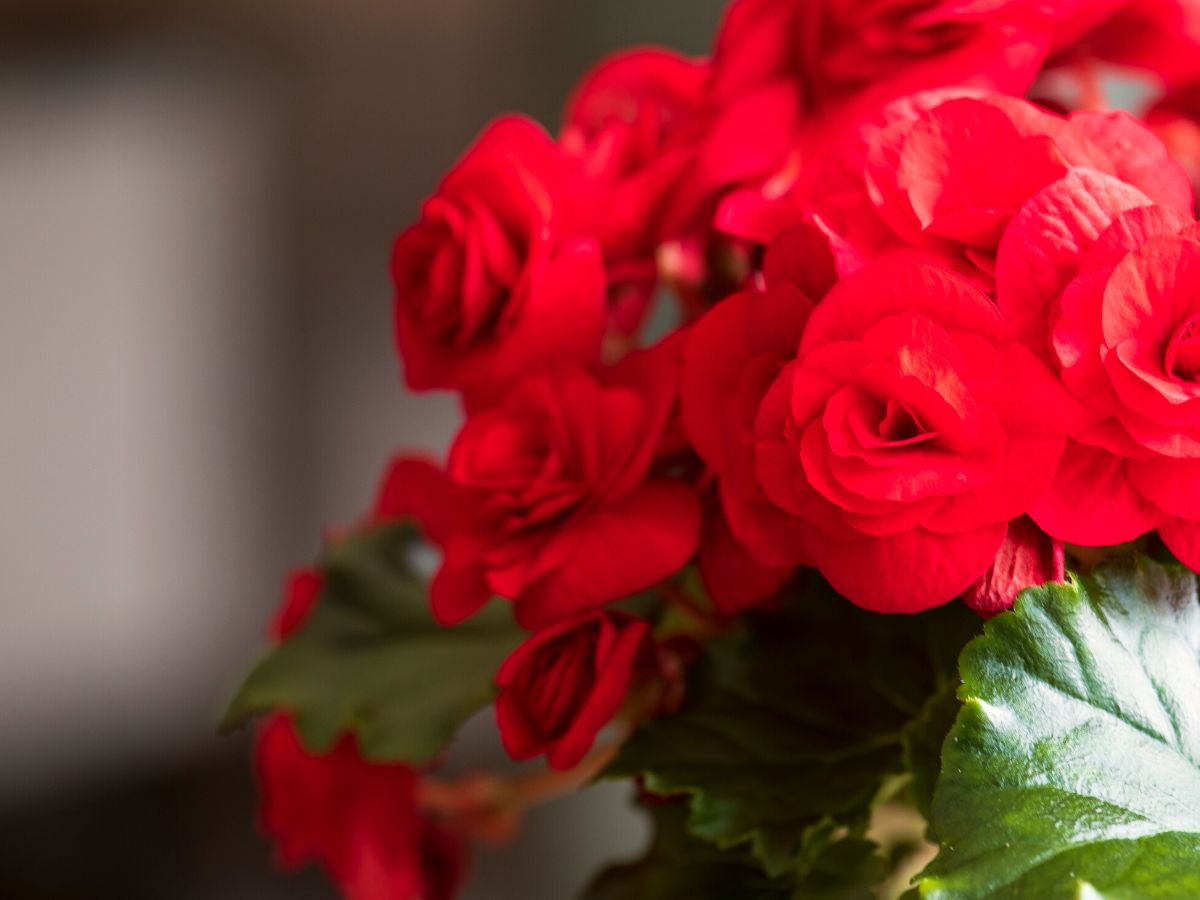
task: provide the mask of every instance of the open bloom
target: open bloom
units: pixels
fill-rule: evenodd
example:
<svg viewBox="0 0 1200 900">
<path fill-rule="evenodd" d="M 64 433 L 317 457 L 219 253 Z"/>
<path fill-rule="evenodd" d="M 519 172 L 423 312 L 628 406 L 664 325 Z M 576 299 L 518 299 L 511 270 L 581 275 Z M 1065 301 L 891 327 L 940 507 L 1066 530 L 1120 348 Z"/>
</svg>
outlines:
<svg viewBox="0 0 1200 900">
<path fill-rule="evenodd" d="M 576 88 L 567 107 L 560 142 L 565 156 L 579 169 L 575 185 L 589 230 L 602 246 L 609 277 L 610 306 L 614 325 L 622 331 L 633 331 L 640 322 L 655 287 L 658 265 L 656 255 L 661 244 L 708 225 L 698 219 L 703 210 L 684 208 L 673 202 L 693 170 L 707 121 L 706 114 L 708 69 L 705 64 L 660 48 L 641 48 L 613 55 L 593 68 Z"/>
<path fill-rule="evenodd" d="M 699 563 L 709 591 L 719 606 L 731 609 L 744 606 L 778 586 L 793 567 L 807 560 L 799 522 L 769 501 L 755 475 L 755 424 L 761 399 L 782 368 L 795 358 L 805 326 L 815 306 L 837 279 L 827 240 L 812 226 L 801 224 L 783 233 L 769 246 L 764 263 L 764 288 L 737 293 L 714 306 L 690 331 L 685 354 L 682 388 L 682 416 L 690 442 L 716 478 L 719 504 L 709 515 L 723 518 L 725 523 L 708 525 Z M 772 578 L 763 568 L 779 573 Z"/>
<path fill-rule="evenodd" d="M 781 202 L 804 205 L 841 133 L 855 130 L 887 102 L 916 92 L 954 85 L 1020 95 L 1030 86 L 1062 23 L 1082 4 L 1033 3 L 1023 0 L 971 3 L 943 0 L 737 0 L 728 10 L 717 39 L 713 62 L 713 103 L 720 112 L 717 121 L 728 120 L 735 126 L 722 130 L 725 158 L 737 160 L 744 188 L 727 196 L 718 215 L 722 227 L 739 236 L 759 240 L 776 233 L 771 223 Z"/>
<path fill-rule="evenodd" d="M 1077 168 L 1110 174 L 1140 189 L 1157 203 L 1189 209 L 1192 192 L 1185 172 L 1169 158 L 1164 147 L 1145 126 L 1126 113 L 1080 112 L 1065 118 L 1020 99 L 995 93 L 952 88 L 921 93 L 889 104 L 875 118 L 849 133 L 832 159 L 814 200 L 819 221 L 837 235 L 839 246 L 854 266 L 886 256 L 922 256 L 957 269 L 991 290 L 1000 239 L 1016 212 L 1035 194 Z"/>
<path fill-rule="evenodd" d="M 1069 420 L 1070 443 L 1051 488 L 1031 512 L 1035 520 L 1051 535 L 1073 543 L 1095 546 L 1123 542 L 1158 527 L 1169 546 L 1193 568 L 1200 567 L 1200 346 L 1200 232 L 1189 212 L 1156 205 L 1135 188 L 1104 176 L 1079 174 L 1048 187 L 1020 211 L 1001 244 L 998 296 L 1019 337 L 1048 361 L 1077 402 L 1079 411 Z"/>
<path fill-rule="evenodd" d="M 1044 367 L 1025 348 L 1009 340 L 1005 323 L 991 301 L 968 281 L 944 268 L 911 263 L 876 265 L 839 282 L 810 316 L 797 359 L 783 370 L 762 400 L 756 427 L 757 477 L 768 499 L 800 522 L 805 546 L 813 562 L 839 592 L 859 605 L 875 610 L 913 612 L 951 600 L 982 575 L 994 559 L 1010 521 L 1034 505 L 1052 477 L 1063 449 L 1061 393 Z"/>
<path fill-rule="evenodd" d="M 551 766 L 565 770 L 582 761 L 598 734 L 619 710 L 637 676 L 654 673 L 656 654 L 650 623 L 622 612 L 598 611 L 545 628 L 527 640 L 502 665 L 496 679 L 500 692 L 495 705 L 501 738 L 510 755 L 521 760 L 545 753 Z"/>
<path fill-rule="evenodd" d="M 447 176 L 422 209 L 420 221 L 398 237 L 393 251 L 392 273 L 396 288 L 395 316 L 396 338 L 409 385 L 417 389 L 444 387 L 462 391 L 469 402 L 493 396 L 535 362 L 553 359 L 596 360 L 606 319 L 604 267 L 597 242 L 578 236 L 568 167 L 558 146 L 534 123 L 511 115 L 492 124 Z"/>
<path fill-rule="evenodd" d="M 806 106 L 835 105 L 868 90 L 896 95 L 927 87 L 970 83 L 1017 91 L 1027 86 L 1048 47 L 1046 34 L 1052 29 L 1054 16 L 1032 11 L 1023 0 L 1003 0 L 987 3 L 964 3 L 953 0 L 739 0 L 730 7 L 719 34 L 715 59 L 719 94 L 734 94 L 770 80 L 793 80 Z"/>
<path fill-rule="evenodd" d="M 676 405 L 679 371 L 679 342 L 671 341 L 652 350 L 634 353 L 600 377 L 580 367 L 560 367 L 529 375 L 510 390 L 500 405 L 470 415 L 450 451 L 448 471 L 459 501 L 470 512 L 468 525 L 445 542 L 445 559 L 430 592 L 435 613 L 441 621 L 450 625 L 473 614 L 494 594 L 515 601 L 517 620 L 527 627 L 540 627 L 650 587 L 679 569 L 695 551 L 700 525 L 699 503 L 690 484 L 654 472 L 655 457 Z"/>
<path fill-rule="evenodd" d="M 290 870 L 312 861 L 323 866 L 348 900 L 450 900 L 463 871 L 464 854 L 456 838 L 424 818 L 416 803 L 418 776 L 408 766 L 370 763 L 360 756 L 352 737 L 344 737 L 329 754 L 312 754 L 302 746 L 287 716 L 278 713 L 265 724 L 256 739 L 255 762 L 261 796 L 260 827 L 276 841 L 278 861 Z"/>
</svg>

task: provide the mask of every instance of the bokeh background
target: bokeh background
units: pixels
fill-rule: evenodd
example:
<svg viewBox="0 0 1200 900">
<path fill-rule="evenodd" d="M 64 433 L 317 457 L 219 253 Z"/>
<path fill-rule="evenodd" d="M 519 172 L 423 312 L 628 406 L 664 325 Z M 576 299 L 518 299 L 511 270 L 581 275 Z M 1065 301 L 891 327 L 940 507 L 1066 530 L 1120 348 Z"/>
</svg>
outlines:
<svg viewBox="0 0 1200 900">
<path fill-rule="evenodd" d="M 287 880 L 273 876 L 268 845 L 255 834 L 246 735 L 216 738 L 215 714 L 256 651 L 284 569 L 314 556 L 323 524 L 353 520 L 367 505 L 384 459 L 397 448 L 443 449 L 454 430 L 458 412 L 446 396 L 410 396 L 402 385 L 392 347 L 387 262 L 392 238 L 483 123 L 502 110 L 524 111 L 553 128 L 572 82 L 595 60 L 617 47 L 654 42 L 701 54 L 718 20 L 722 0 L 109 0 L 4 0 L 0 7 L 0 783 L 0 898 L 260 899 L 332 896 L 314 871 Z M 478 855 L 467 896 L 473 900 L 565 900 L 595 865 L 636 852 L 646 833 L 618 788 L 603 788 L 534 814 L 514 847 Z M 496 754 L 489 721 L 480 720 L 455 751 L 464 766 Z"/>
</svg>

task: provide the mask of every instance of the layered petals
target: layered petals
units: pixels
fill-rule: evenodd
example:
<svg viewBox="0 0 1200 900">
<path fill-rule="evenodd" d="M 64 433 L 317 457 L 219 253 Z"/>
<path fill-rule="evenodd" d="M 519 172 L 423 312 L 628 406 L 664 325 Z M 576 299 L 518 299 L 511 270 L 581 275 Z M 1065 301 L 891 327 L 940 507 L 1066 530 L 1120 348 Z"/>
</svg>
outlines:
<svg viewBox="0 0 1200 900">
<path fill-rule="evenodd" d="M 656 653 L 649 623 L 624 613 L 605 611 L 563 621 L 539 632 L 516 649 L 502 665 L 495 680 L 500 692 L 496 702 L 497 722 L 505 748 L 515 760 L 545 754 L 552 767 L 567 770 L 582 761 L 598 735 L 618 711 L 636 680 L 656 672 Z"/>
<path fill-rule="evenodd" d="M 691 444 L 718 481 L 721 525 L 749 556 L 768 570 L 787 570 L 809 559 L 797 522 L 769 501 L 755 473 L 756 424 L 762 399 L 782 368 L 796 356 L 813 310 L 838 279 L 829 242 L 813 225 L 799 224 L 775 238 L 764 256 L 764 289 L 741 292 L 720 302 L 691 328 L 684 356 L 681 416 Z M 773 580 L 765 575 L 754 582 L 768 588 Z M 710 558 L 710 572 L 717 568 Z"/>
<path fill-rule="evenodd" d="M 944 268 L 914 263 L 876 264 L 840 282 L 810 317 L 796 361 L 783 370 L 760 404 L 756 433 L 757 480 L 773 503 L 803 523 L 805 544 L 814 564 L 840 592 L 859 605 L 882 612 L 914 612 L 948 601 L 979 579 L 994 558 L 1011 519 L 1029 510 L 1053 477 L 1065 443 L 1057 411 L 1069 405 L 1064 393 L 1033 355 L 1010 343 L 1004 321 L 988 298 L 964 278 Z"/>
<path fill-rule="evenodd" d="M 701 524 L 700 507 L 694 490 L 688 485 L 663 479 L 650 481 L 625 496 L 585 516 L 577 517 L 551 536 L 541 548 L 533 582 L 521 591 L 516 601 L 516 616 L 524 627 L 537 628 L 583 610 L 648 589 L 680 569 L 692 557 L 698 544 Z"/>
<path fill-rule="evenodd" d="M 519 622 L 536 629 L 648 588 L 678 570 L 695 553 L 702 524 L 697 490 L 685 481 L 658 476 L 655 467 L 677 408 L 681 342 L 668 340 L 654 349 L 632 354 L 601 377 L 581 367 L 554 367 L 522 379 L 499 405 L 470 414 L 451 449 L 446 472 L 454 501 L 462 512 L 458 527 L 445 543 L 445 557 L 431 589 L 434 612 L 440 621 L 452 624 L 472 615 L 493 595 L 513 600 Z"/>
<path fill-rule="evenodd" d="M 1109 176 L 1094 176 L 1075 171 L 1036 196 L 1019 212 L 1002 241 L 998 272 L 999 304 L 1019 337 L 1044 358 L 1072 396 L 1076 412 L 1064 418 L 1071 441 L 1049 490 L 1030 512 L 1037 524 L 1056 539 L 1093 546 L 1127 542 L 1161 525 L 1181 536 L 1199 516 L 1193 501 L 1200 496 L 1200 383 L 1195 362 L 1200 346 L 1193 337 L 1200 328 L 1200 247 L 1193 217 L 1176 206 L 1153 205 L 1146 194 Z"/>
<path fill-rule="evenodd" d="M 289 871 L 312 861 L 321 865 L 348 900 L 451 900 L 464 869 L 463 848 L 452 835 L 424 818 L 415 804 L 419 776 L 407 766 L 367 763 L 359 754 L 351 737 L 344 738 L 329 754 L 311 754 L 301 744 L 287 716 L 273 716 L 256 736 L 255 763 L 261 797 L 260 824 L 276 843 L 278 862 Z"/>
<path fill-rule="evenodd" d="M 1065 576 L 1065 554 L 1062 542 L 1055 541 L 1043 532 L 1026 516 L 1010 522 L 1006 536 L 992 564 L 984 575 L 964 594 L 963 601 L 969 607 L 984 616 L 989 617 L 1011 608 L 1020 592 L 1026 588 L 1050 581 L 1062 581 Z"/>
<path fill-rule="evenodd" d="M 420 221 L 398 237 L 393 250 L 392 273 L 396 290 L 395 313 L 396 340 L 409 385 L 414 389 L 451 388 L 461 391 L 472 404 L 493 396 L 534 362 L 559 359 L 596 360 L 606 320 L 606 277 L 600 247 L 594 239 L 580 235 L 568 166 L 558 146 L 534 124 L 518 117 L 505 117 L 487 129 L 424 205 Z"/>
<path fill-rule="evenodd" d="M 867 260 L 917 253 L 962 272 L 988 291 L 995 282 L 999 244 L 1010 223 L 1029 200 L 1059 182 L 1070 172 L 1109 176 L 1144 195 L 1147 202 L 1185 211 L 1192 207 L 1192 191 L 1186 174 L 1147 127 L 1125 113 L 1079 113 L 1065 118 L 1023 100 L 988 91 L 953 86 L 898 99 L 863 122 L 850 127 L 813 198 L 817 217 Z M 1046 210 L 1028 213 L 1025 221 L 1042 225 Z M 1068 184 L 1071 197 L 1079 192 Z"/>
</svg>

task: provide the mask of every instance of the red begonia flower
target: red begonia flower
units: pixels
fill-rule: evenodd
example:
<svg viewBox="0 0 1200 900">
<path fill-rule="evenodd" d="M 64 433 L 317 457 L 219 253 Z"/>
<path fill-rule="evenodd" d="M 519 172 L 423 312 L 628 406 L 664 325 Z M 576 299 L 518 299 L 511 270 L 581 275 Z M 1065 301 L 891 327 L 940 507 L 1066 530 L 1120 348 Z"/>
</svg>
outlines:
<svg viewBox="0 0 1200 900">
<path fill-rule="evenodd" d="M 260 828 L 275 842 L 278 864 L 291 871 L 313 861 L 321 865 L 348 900 L 450 900 L 465 867 L 465 854 L 457 838 L 423 818 L 414 801 L 419 777 L 408 765 L 371 763 L 361 758 L 352 735 L 343 736 L 331 752 L 318 754 L 305 750 L 287 714 L 275 713 L 260 728 L 255 739 L 254 758 L 260 796 Z M 283 601 L 270 626 L 270 638 L 284 641 L 301 628 L 316 605 L 324 578 L 318 569 L 295 570 L 286 581 Z"/>
<path fill-rule="evenodd" d="M 685 355 L 682 390 L 683 421 L 692 445 L 718 480 L 720 505 L 727 529 L 743 550 L 767 569 L 786 570 L 807 561 L 801 527 L 797 521 L 768 500 L 755 475 L 755 425 L 761 399 L 782 368 L 795 357 L 806 324 L 816 304 L 837 280 L 827 240 L 811 225 L 799 225 L 781 235 L 769 248 L 764 261 L 764 290 L 742 292 L 718 303 L 691 330 Z M 717 543 L 702 560 L 707 571 L 714 576 L 721 571 L 711 553 L 722 548 Z M 743 592 L 757 583 L 769 592 L 778 579 L 760 578 L 743 586 Z M 720 528 L 711 534 L 724 536 Z"/>
<path fill-rule="evenodd" d="M 658 246 L 708 225 L 698 219 L 705 209 L 683 210 L 673 200 L 693 170 L 706 125 L 708 66 L 661 48 L 640 48 L 613 55 L 593 68 L 576 88 L 568 104 L 560 140 L 565 155 L 579 170 L 575 182 L 589 231 L 601 244 L 609 277 L 610 306 L 614 324 L 620 331 L 631 332 L 640 324 L 656 285 Z"/>
<path fill-rule="evenodd" d="M 1062 581 L 1065 574 L 1064 544 L 1051 538 L 1038 528 L 1026 515 L 1010 523 L 1006 537 L 987 572 L 964 594 L 963 601 L 967 606 L 986 617 L 990 617 L 1012 607 L 1018 594 L 1026 588 L 1050 581 Z"/>
<path fill-rule="evenodd" d="M 416 806 L 417 775 L 408 766 L 370 763 L 361 757 L 351 736 L 344 737 L 329 754 L 311 754 L 301 744 L 286 714 L 275 714 L 259 732 L 255 748 L 255 765 L 261 797 L 260 827 L 275 841 L 279 865 L 291 871 L 311 861 L 321 865 L 348 900 L 451 900 L 464 868 L 463 848 L 452 835 L 425 819 Z"/>
<path fill-rule="evenodd" d="M 678 341 L 670 341 L 654 349 L 635 353 L 599 376 L 581 368 L 563 367 L 528 376 L 511 389 L 500 405 L 470 415 L 450 451 L 448 473 L 456 491 L 470 504 L 470 525 L 446 541 L 444 562 L 432 586 L 433 609 L 440 621 L 451 625 L 473 614 L 494 594 L 514 601 L 518 620 L 527 627 L 540 627 L 650 587 L 679 569 L 693 555 L 699 539 L 700 509 L 695 489 L 681 479 L 661 476 L 654 471 L 657 450 L 676 406 L 680 363 Z"/>
<path fill-rule="evenodd" d="M 1200 390 L 1192 335 L 1200 318 L 1200 233 L 1189 213 L 1156 205 L 1134 188 L 1105 176 L 1076 174 L 1046 188 L 1017 215 L 1002 243 L 998 271 L 999 301 L 1021 339 L 1048 361 L 1077 403 L 1077 412 L 1067 420 L 1071 439 L 1053 484 L 1031 513 L 1049 534 L 1068 542 L 1094 546 L 1125 542 L 1161 525 L 1163 537 L 1191 567 L 1200 566 L 1200 558 L 1192 554 L 1190 533 L 1200 518 L 1194 501 L 1200 497 Z"/>
<path fill-rule="evenodd" d="M 396 288 L 396 338 L 409 385 L 416 389 L 446 387 L 462 391 L 469 403 L 493 397 L 535 363 L 558 359 L 597 360 L 606 319 L 604 266 L 597 241 L 580 235 L 568 166 L 559 147 L 534 123 L 517 117 L 506 117 L 492 124 L 446 177 L 423 207 L 420 221 L 397 238 L 392 256 L 392 273 Z"/>
<path fill-rule="evenodd" d="M 913 612 L 949 601 L 985 573 L 1002 541 L 1009 521 L 1030 509 L 1052 478 L 1063 448 L 1062 419 L 1066 398 L 1043 366 L 1026 349 L 1010 341 L 1004 321 L 988 298 L 962 277 L 936 266 L 909 264 L 878 264 L 840 282 L 812 313 L 796 361 L 783 370 L 762 401 L 757 422 L 756 474 L 768 498 L 802 524 L 805 546 L 815 565 L 837 590 L 857 604 L 878 611 Z"/>
<path fill-rule="evenodd" d="M 790 196 L 803 207 L 841 133 L 854 130 L 890 100 L 920 91 L 956 85 L 1022 95 L 1032 82 L 1068 12 L 1021 0 L 991 0 L 981 3 L 934 0 L 737 0 L 728 10 L 717 39 L 713 61 L 713 103 L 722 118 L 732 119 L 720 156 L 746 186 L 725 196 L 718 217 L 724 228 L 741 237 L 771 237 L 775 209 Z"/>
<path fill-rule="evenodd" d="M 515 759 L 525 759 L 545 753 L 553 768 L 572 768 L 584 758 L 598 734 L 618 711 L 637 675 L 655 671 L 655 646 L 649 623 L 628 614 L 611 611 L 600 611 L 553 625 L 536 633 L 513 652 L 500 668 L 496 681 L 500 691 L 496 704 L 497 721 L 505 748 Z"/>
<path fill-rule="evenodd" d="M 1000 239 L 1016 212 L 1033 196 L 1077 168 L 1113 175 L 1162 205 L 1190 210 L 1193 197 L 1187 175 L 1146 127 L 1125 113 L 1077 113 L 1065 119 L 1026 101 L 994 93 L 953 88 L 906 97 L 884 108 L 873 120 L 848 134 L 814 197 L 817 218 L 844 244 L 853 248 L 858 264 L 884 257 L 924 257 L 954 268 L 991 290 Z"/>
</svg>

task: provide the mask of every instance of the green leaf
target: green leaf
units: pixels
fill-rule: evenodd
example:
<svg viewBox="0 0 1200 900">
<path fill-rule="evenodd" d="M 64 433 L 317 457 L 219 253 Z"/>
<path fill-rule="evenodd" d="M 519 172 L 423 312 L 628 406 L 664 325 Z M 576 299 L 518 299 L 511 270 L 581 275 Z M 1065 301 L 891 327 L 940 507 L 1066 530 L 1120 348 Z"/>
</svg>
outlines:
<svg viewBox="0 0 1200 900">
<path fill-rule="evenodd" d="M 872 896 L 869 886 L 882 877 L 882 860 L 875 854 L 874 844 L 864 840 L 843 840 L 822 857 L 809 875 L 798 884 L 793 878 L 770 878 L 752 857 L 742 849 L 722 850 L 689 834 L 686 829 L 687 808 L 685 804 L 671 803 L 649 807 L 656 826 L 650 851 L 638 862 L 613 866 L 600 874 L 586 889 L 582 900 L 759 900 L 866 900 Z"/>
<path fill-rule="evenodd" d="M 831 844 L 815 860 L 793 890 L 792 900 L 870 900 L 877 895 L 873 888 L 887 873 L 887 865 L 874 842 L 861 838 L 845 837 Z"/>
<path fill-rule="evenodd" d="M 917 616 L 884 616 L 859 610 L 815 579 L 805 594 L 790 601 L 783 613 L 757 618 L 746 632 L 712 640 L 690 676 L 686 704 L 679 714 L 643 726 L 625 746 L 608 774 L 642 776 L 648 789 L 659 794 L 689 794 L 691 833 L 726 848 L 747 842 L 769 874 L 806 873 L 839 837 L 862 835 L 876 799 L 896 787 L 903 773 L 902 734 L 910 721 L 919 716 L 929 696 L 956 679 L 955 660 L 969 633 L 980 626 L 977 616 L 956 605 Z"/>
<path fill-rule="evenodd" d="M 364 757 L 380 761 L 428 762 L 446 746 L 464 720 L 493 699 L 492 681 L 500 663 L 522 639 L 505 605 L 497 603 L 469 621 L 450 629 L 437 625 L 429 611 L 426 588 L 408 562 L 416 541 L 410 528 L 395 524 L 346 539 L 331 549 L 323 563 L 324 589 L 305 627 L 258 662 L 232 701 L 222 721 L 224 729 L 236 726 L 255 714 L 274 709 L 289 710 L 304 744 L 317 753 L 331 748 L 343 731 L 356 731 Z"/>
<path fill-rule="evenodd" d="M 940 772 L 942 747 L 946 737 L 954 723 L 961 704 L 957 696 L 957 681 L 948 682 L 927 700 L 919 715 L 906 725 L 902 733 L 904 765 L 910 775 L 909 794 L 916 808 L 927 821 L 931 818 L 931 811 L 936 781 Z"/>
<path fill-rule="evenodd" d="M 1026 590 L 1012 612 L 996 617 L 964 652 L 961 663 L 963 707 L 945 745 L 933 807 L 933 826 L 943 842 L 940 854 L 919 878 L 921 896 L 936 898 L 1195 898 L 1200 896 L 1200 614 L 1195 576 L 1181 568 L 1143 560 L 1102 568 L 1069 584 Z"/>
<path fill-rule="evenodd" d="M 581 900 L 743 900 L 790 900 L 790 886 L 787 881 L 769 878 L 748 854 L 721 850 L 688 834 L 685 827 L 686 807 L 680 804 L 664 804 L 649 808 L 655 822 L 655 831 L 651 847 L 642 859 L 632 863 L 613 866 L 602 872 L 585 890 Z"/>
</svg>

